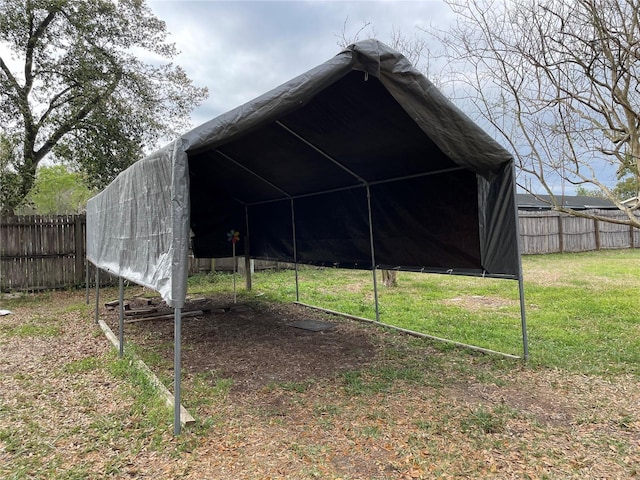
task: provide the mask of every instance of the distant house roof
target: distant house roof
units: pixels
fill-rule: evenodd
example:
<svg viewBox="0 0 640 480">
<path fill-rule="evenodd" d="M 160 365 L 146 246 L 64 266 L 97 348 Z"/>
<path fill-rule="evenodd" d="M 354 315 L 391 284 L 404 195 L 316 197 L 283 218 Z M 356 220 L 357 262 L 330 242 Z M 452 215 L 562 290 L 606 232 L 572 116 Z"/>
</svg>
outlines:
<svg viewBox="0 0 640 480">
<path fill-rule="evenodd" d="M 617 209 L 616 205 L 611 200 L 596 197 L 586 196 L 569 196 L 565 195 L 556 197 L 564 207 L 576 210 L 597 209 Z M 550 210 L 553 206 L 549 195 L 516 194 L 516 198 L 518 209 L 529 210 Z"/>
</svg>

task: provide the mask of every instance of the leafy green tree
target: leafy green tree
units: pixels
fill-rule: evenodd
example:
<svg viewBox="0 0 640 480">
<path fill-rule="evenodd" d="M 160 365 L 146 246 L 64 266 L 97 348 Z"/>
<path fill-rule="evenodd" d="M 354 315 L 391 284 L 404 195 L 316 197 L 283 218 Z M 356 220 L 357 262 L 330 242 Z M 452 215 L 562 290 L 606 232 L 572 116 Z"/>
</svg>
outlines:
<svg viewBox="0 0 640 480">
<path fill-rule="evenodd" d="M 602 192 L 596 189 L 589 189 L 581 185 L 575 188 L 575 194 L 579 196 L 584 196 L 598 198 L 606 198 L 602 193 Z"/>
<path fill-rule="evenodd" d="M 624 178 L 619 181 L 614 188 L 613 193 L 622 201 L 628 200 L 637 196 L 639 188 L 638 183 L 638 179 L 632 175 Z"/>
<path fill-rule="evenodd" d="M 0 209 L 9 213 L 22 203 L 33 186 L 37 167 L 45 157 L 52 155 L 75 166 L 83 172 L 90 187 L 103 187 L 122 170 L 143 156 L 143 152 L 156 148 L 160 142 L 174 136 L 189 126 L 189 114 L 207 95 L 207 88 L 196 88 L 180 67 L 168 62 L 177 54 L 174 44 L 168 43 L 165 23 L 154 16 L 143 0 L 1 0 L 0 5 L 0 45 L 10 54 L 0 56 L 0 164 L 1 171 Z M 146 63 L 138 57 L 154 58 L 153 63 Z"/>
<path fill-rule="evenodd" d="M 19 193 L 21 182 L 20 176 L 12 169 L 13 161 L 17 154 L 16 150 L 17 146 L 14 139 L 0 132 L 0 213 L 3 213 L 5 205 L 14 205 L 20 203 Z"/>
<path fill-rule="evenodd" d="M 33 187 L 25 199 L 25 205 L 21 207 L 19 213 L 32 214 L 76 214 L 85 211 L 87 200 L 96 193 L 86 186 L 80 173 L 71 170 L 64 165 L 59 164 L 39 167 Z"/>
<path fill-rule="evenodd" d="M 624 201 L 636 197 L 638 189 L 638 181 L 632 176 L 626 176 L 618 181 L 611 191 L 611 195 L 615 196 L 620 201 Z M 579 186 L 575 188 L 576 195 L 586 196 L 600 198 L 610 198 L 604 194 L 602 190 L 594 189 L 589 189 L 583 186 Z"/>
</svg>

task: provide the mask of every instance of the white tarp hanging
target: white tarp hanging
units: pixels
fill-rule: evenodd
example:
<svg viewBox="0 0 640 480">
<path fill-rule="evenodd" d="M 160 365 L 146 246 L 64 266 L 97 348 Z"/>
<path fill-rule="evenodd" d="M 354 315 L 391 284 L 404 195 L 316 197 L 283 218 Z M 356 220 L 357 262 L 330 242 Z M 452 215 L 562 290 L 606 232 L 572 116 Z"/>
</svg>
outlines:
<svg viewBox="0 0 640 480">
<path fill-rule="evenodd" d="M 182 142 L 178 140 L 133 165 L 121 174 L 103 191 L 87 203 L 87 257 L 92 263 L 109 272 L 158 291 L 168 304 L 175 307 L 182 307 L 186 293 L 186 281 L 188 270 L 189 202 L 188 177 L 186 155 L 181 148 Z"/>
</svg>

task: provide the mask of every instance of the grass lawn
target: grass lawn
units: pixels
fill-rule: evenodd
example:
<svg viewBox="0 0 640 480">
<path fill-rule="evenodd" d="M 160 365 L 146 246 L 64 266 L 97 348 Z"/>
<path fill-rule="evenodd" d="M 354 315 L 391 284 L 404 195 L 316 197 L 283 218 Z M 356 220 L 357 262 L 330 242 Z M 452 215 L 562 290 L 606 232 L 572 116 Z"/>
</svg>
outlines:
<svg viewBox="0 0 640 480">
<path fill-rule="evenodd" d="M 526 313 L 530 346 L 530 366 L 562 367 L 580 373 L 638 373 L 640 362 L 640 321 L 636 300 L 640 285 L 640 250 L 617 250 L 599 252 L 523 257 Z M 522 337 L 518 285 L 517 281 L 399 272 L 397 288 L 379 287 L 380 318 L 382 322 L 423 333 L 516 355 L 522 355 Z M 299 293 L 301 302 L 375 320 L 375 311 L 371 272 L 336 269 L 315 269 L 301 267 L 299 274 Z M 237 281 L 239 299 L 253 301 L 258 298 L 281 302 L 296 301 L 295 276 L 293 271 L 266 271 L 254 275 L 252 292 L 244 292 L 242 278 Z M 190 293 L 203 295 L 232 292 L 232 281 L 229 274 L 213 274 L 191 277 Z"/>
<path fill-rule="evenodd" d="M 238 302 L 249 309 L 183 321 L 183 403 L 198 421 L 178 438 L 172 436 L 172 413 L 132 360 L 132 354 L 142 358 L 170 389 L 173 374 L 170 320 L 127 325 L 125 358 L 120 359 L 93 320 L 93 302 L 86 306 L 83 291 L 51 292 L 34 295 L 0 296 L 0 307 L 14 312 L 0 318 L 0 479 L 184 478 L 189 479 L 353 479 L 510 478 L 535 479 L 634 478 L 640 476 L 640 321 L 635 304 L 640 283 L 640 250 L 625 250 L 588 253 L 523 257 L 530 352 L 529 363 L 462 349 L 363 323 L 320 314 L 320 318 L 337 324 L 332 332 L 307 334 L 282 325 L 281 319 L 307 311 L 289 304 L 295 299 L 294 271 L 256 273 L 252 292 L 245 292 L 238 278 Z M 518 355 L 522 352 L 518 289 L 515 281 L 399 273 L 397 288 L 379 287 L 381 321 L 404 328 Z M 300 268 L 300 301 L 372 319 L 374 315 L 371 272 Z M 191 277 L 189 295 L 231 299 L 232 276 L 218 273 Z M 137 287 L 127 287 L 126 298 L 154 294 Z M 117 299 L 117 289 L 102 289 L 101 300 Z M 100 315 L 113 323 L 114 314 L 103 310 Z"/>
</svg>

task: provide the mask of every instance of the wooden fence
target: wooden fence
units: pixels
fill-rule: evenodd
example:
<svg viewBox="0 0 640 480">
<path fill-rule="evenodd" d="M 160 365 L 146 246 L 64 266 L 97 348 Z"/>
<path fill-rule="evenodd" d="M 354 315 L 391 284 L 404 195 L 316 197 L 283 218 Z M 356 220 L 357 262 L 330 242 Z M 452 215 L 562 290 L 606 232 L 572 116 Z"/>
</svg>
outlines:
<svg viewBox="0 0 640 480">
<path fill-rule="evenodd" d="M 30 216 L 0 217 L 0 291 L 52 289 L 83 285 L 85 281 L 85 251 L 86 221 L 84 215 L 64 215 L 60 216 Z M 521 250 L 523 254 L 538 254 L 562 252 L 574 252 L 605 249 L 640 248 L 640 231 L 628 226 L 596 221 L 548 211 L 519 211 Z M 211 267 L 211 260 L 190 259 L 190 273 L 209 271 Z M 604 216 L 625 218 L 623 212 L 602 210 L 596 212 Z M 256 262 L 256 269 L 277 268 L 277 263 Z M 101 284 L 113 284 L 116 278 L 108 275 L 101 275 Z M 223 261 L 216 261 L 216 269 L 231 268 Z M 90 264 L 90 279 L 95 278 L 95 269 Z"/>
<path fill-rule="evenodd" d="M 640 231 L 633 227 L 585 218 L 571 216 L 553 211 L 521 211 L 519 213 L 520 245 L 522 254 L 538 254 L 576 252 L 606 249 L 640 248 Z M 627 218 L 624 212 L 608 210 L 590 210 L 589 212 L 602 216 L 623 220 Z"/>
<path fill-rule="evenodd" d="M 29 216 L 0 217 L 0 290 L 28 289 L 33 290 L 67 287 L 84 283 L 85 271 L 84 259 L 85 255 L 84 244 L 86 222 L 83 216 L 73 215 Z"/>
<path fill-rule="evenodd" d="M 0 217 L 0 292 L 16 290 L 34 291 L 85 285 L 86 269 L 85 257 L 86 221 L 85 215 L 51 215 L 47 216 L 24 216 Z M 190 256 L 189 274 L 212 271 L 212 259 L 196 259 Z M 117 285 L 117 277 L 103 272 L 100 276 L 101 286 Z M 216 260 L 215 265 L 216 270 L 232 270 L 232 258 Z M 276 262 L 255 261 L 254 265 L 256 270 L 275 268 L 283 264 Z M 93 285 L 95 277 L 95 267 L 89 263 L 89 282 Z M 238 261 L 238 267 L 241 272 L 244 267 L 244 261 Z"/>
</svg>

